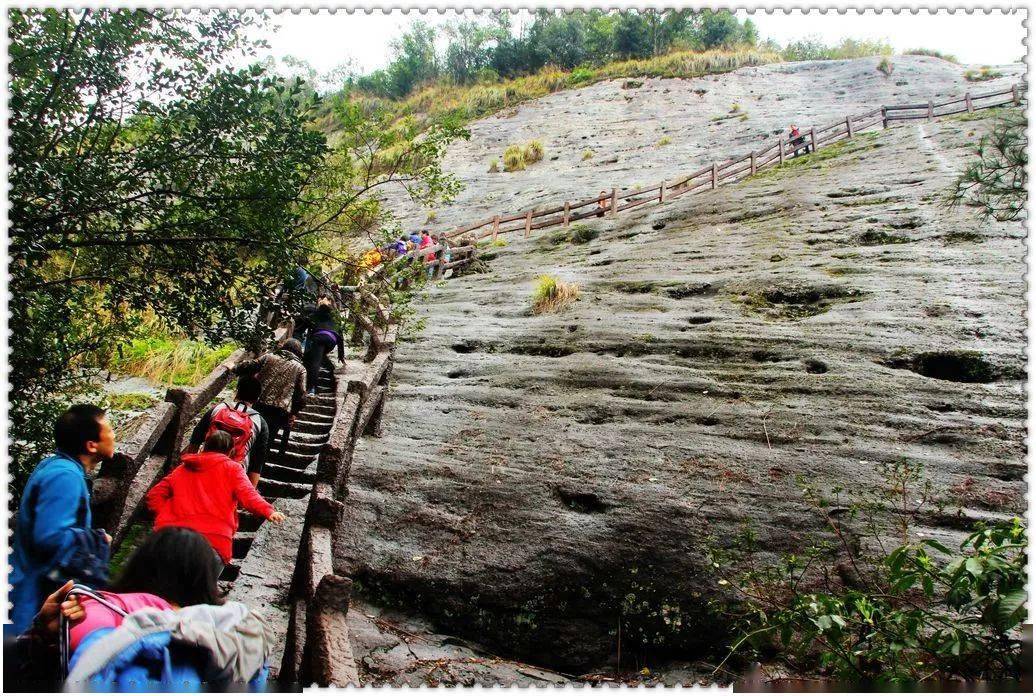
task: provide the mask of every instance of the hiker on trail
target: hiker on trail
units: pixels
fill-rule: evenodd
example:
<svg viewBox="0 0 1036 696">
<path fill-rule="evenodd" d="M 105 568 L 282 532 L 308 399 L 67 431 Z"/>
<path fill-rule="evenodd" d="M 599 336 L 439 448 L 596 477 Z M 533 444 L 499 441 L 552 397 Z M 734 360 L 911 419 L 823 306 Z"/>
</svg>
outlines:
<svg viewBox="0 0 1036 696">
<path fill-rule="evenodd" d="M 789 134 L 789 138 L 790 142 L 795 149 L 792 155 L 797 157 L 805 142 L 797 126 L 792 125 Z M 805 151 L 807 155 L 810 150 L 809 146 L 805 145 Z"/>
<path fill-rule="evenodd" d="M 610 199 L 605 197 L 609 196 L 606 191 L 602 190 L 599 195 L 600 197 L 598 201 L 598 212 L 596 213 L 596 217 L 600 218 L 605 216 L 610 204 Z"/>
<path fill-rule="evenodd" d="M 422 230 L 421 232 L 412 232 L 409 237 L 409 241 L 416 247 L 416 246 L 420 245 L 422 239 L 422 235 L 425 231 Z"/>
<path fill-rule="evenodd" d="M 175 691 L 227 690 L 234 684 L 254 690 L 264 687 L 268 671 L 266 663 L 273 646 L 273 635 L 263 618 L 241 602 L 224 602 L 218 587 L 212 549 L 204 537 L 186 528 L 167 527 L 150 535 L 130 557 L 109 592 L 98 592 L 88 587 L 74 587 L 71 597 L 78 605 L 77 616 L 68 617 L 68 675 L 65 690 L 114 691 Z"/>
<path fill-rule="evenodd" d="M 360 263 L 361 269 L 366 270 L 374 269 L 383 262 L 383 257 L 381 251 L 376 248 L 372 248 L 363 254 Z"/>
<path fill-rule="evenodd" d="M 402 236 L 392 244 L 393 249 L 394 249 L 397 256 L 398 257 L 404 256 L 407 252 L 407 238 L 404 236 Z"/>
<path fill-rule="evenodd" d="M 302 363 L 303 349 L 300 341 L 291 337 L 276 351 L 263 355 L 255 360 L 243 361 L 232 368 L 237 375 L 252 375 L 260 382 L 260 395 L 253 407 L 262 417 L 269 429 L 268 452 L 273 449 L 279 435 L 283 434 L 280 451 L 282 455 L 286 450 L 290 434 L 298 414 L 304 406 L 306 398 L 306 372 Z"/>
<path fill-rule="evenodd" d="M 338 362 L 344 362 L 344 342 L 335 319 L 331 302 L 329 298 L 322 298 L 308 320 L 309 326 L 307 337 L 306 349 L 303 356 L 303 361 L 307 374 L 307 390 L 310 395 L 316 394 L 319 375 L 323 362 L 332 349 L 338 347 Z"/>
<path fill-rule="evenodd" d="M 10 615 L 11 629 L 17 634 L 25 631 L 46 597 L 69 579 L 87 580 L 101 584 L 107 583 L 107 568 L 111 538 L 104 530 L 93 529 L 87 475 L 93 473 L 103 461 L 115 455 L 114 432 L 102 408 L 82 403 L 70 408 L 57 419 L 54 427 L 55 453 L 39 462 L 30 476 L 22 494 L 16 517 L 12 549 L 9 555 L 12 611 Z"/>
<path fill-rule="evenodd" d="M 234 442 L 228 456 L 244 467 L 253 486 L 257 486 L 265 463 L 270 441 L 269 427 L 259 412 L 253 408 L 261 396 L 261 385 L 255 377 L 245 375 L 239 378 L 235 396 L 234 403 L 223 402 L 209 409 L 203 416 L 193 431 L 189 441 L 188 453 L 196 453 L 208 436 L 220 430 L 229 434 Z"/>
<path fill-rule="evenodd" d="M 211 545 L 216 555 L 213 559 L 219 570 L 232 558 L 232 541 L 239 523 L 237 510 L 239 506 L 257 516 L 279 524 L 285 518 L 257 492 L 253 483 L 245 475 L 240 464 L 228 456 L 235 442 L 227 432 L 216 431 L 207 435 L 201 453 L 183 455 L 181 464 L 151 489 L 146 496 L 146 504 L 155 515 L 155 531 L 168 527 L 180 527 L 192 529 L 205 537 Z"/>
</svg>

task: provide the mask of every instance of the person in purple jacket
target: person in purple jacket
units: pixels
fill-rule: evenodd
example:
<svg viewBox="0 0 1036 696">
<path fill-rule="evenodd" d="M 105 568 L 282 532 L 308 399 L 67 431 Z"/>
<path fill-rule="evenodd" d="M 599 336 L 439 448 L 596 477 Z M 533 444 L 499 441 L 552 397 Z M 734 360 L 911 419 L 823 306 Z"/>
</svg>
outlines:
<svg viewBox="0 0 1036 696">
<path fill-rule="evenodd" d="M 341 334 L 338 330 L 330 300 L 322 297 L 310 317 L 303 363 L 307 373 L 307 391 L 309 395 L 316 394 L 320 370 L 323 362 L 332 349 L 337 348 L 339 361 L 344 363 L 344 342 Z"/>
</svg>

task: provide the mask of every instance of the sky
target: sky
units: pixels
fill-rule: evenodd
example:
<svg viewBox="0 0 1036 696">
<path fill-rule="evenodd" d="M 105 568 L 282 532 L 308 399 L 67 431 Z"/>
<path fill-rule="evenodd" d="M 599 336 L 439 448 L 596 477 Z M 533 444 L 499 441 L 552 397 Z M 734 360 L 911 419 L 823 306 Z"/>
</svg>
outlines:
<svg viewBox="0 0 1036 696">
<path fill-rule="evenodd" d="M 1024 46 L 1026 10 L 1020 9 L 1009 15 L 997 11 L 986 14 L 979 10 L 969 14 L 962 11 L 930 14 L 926 9 L 912 15 L 909 10 L 859 13 L 849 10 L 808 13 L 758 10 L 750 15 L 744 11 L 737 12 L 742 17 L 751 16 L 763 38 L 772 38 L 782 44 L 813 35 L 832 45 L 844 37 L 888 40 L 897 51 L 923 47 L 956 55 L 962 63 L 999 64 L 1019 61 L 1026 51 Z M 306 10 L 294 15 L 288 11 L 273 15 L 273 24 L 280 26 L 265 35 L 274 57 L 294 56 L 308 62 L 321 74 L 350 61 L 357 72 L 367 72 L 385 65 L 389 58 L 389 42 L 416 18 L 440 26 L 459 15 L 452 11 L 442 15 L 431 9 L 423 16 L 415 9 L 406 14 L 398 10 L 387 15 L 377 10 L 368 15 L 361 10 L 348 15 L 343 9 L 334 14 L 326 10 L 315 15 Z M 520 25 L 521 16 L 513 24 Z"/>
</svg>

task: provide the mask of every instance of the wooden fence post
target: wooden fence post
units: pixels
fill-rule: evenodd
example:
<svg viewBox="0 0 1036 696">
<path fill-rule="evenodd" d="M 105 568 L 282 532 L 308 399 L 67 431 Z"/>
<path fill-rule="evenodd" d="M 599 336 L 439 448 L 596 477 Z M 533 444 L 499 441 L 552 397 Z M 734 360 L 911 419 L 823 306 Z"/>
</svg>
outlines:
<svg viewBox="0 0 1036 696">
<path fill-rule="evenodd" d="M 500 215 L 494 216 L 493 227 L 492 241 L 496 243 L 499 232 L 500 221 Z"/>
<path fill-rule="evenodd" d="M 566 201 L 564 205 L 563 226 L 568 227 L 569 226 L 570 214 L 570 202 Z"/>
<path fill-rule="evenodd" d="M 974 109 L 972 101 L 969 93 L 965 93 L 965 102 L 968 113 L 973 113 Z"/>
<path fill-rule="evenodd" d="M 814 127 L 811 127 L 810 131 L 811 145 L 812 152 L 816 152 L 817 148 L 815 129 Z"/>
<path fill-rule="evenodd" d="M 659 198 L 659 204 L 664 203 L 665 199 L 666 181 L 662 180 L 660 187 Z"/>
<path fill-rule="evenodd" d="M 528 238 L 531 233 L 532 215 L 532 211 L 530 210 L 526 212 L 525 225 L 525 237 Z"/>
<path fill-rule="evenodd" d="M 853 135 L 851 116 L 846 116 L 847 137 L 852 139 Z"/>
<path fill-rule="evenodd" d="M 882 105 L 881 109 L 882 123 L 883 129 L 888 129 L 888 123 L 886 107 Z"/>
<path fill-rule="evenodd" d="M 1017 83 L 1012 86 L 1012 94 L 1013 104 L 1017 106 L 1020 104 L 1020 98 Z"/>
<path fill-rule="evenodd" d="M 785 142 L 782 136 L 779 140 L 779 163 L 783 165 L 785 158 Z"/>
<path fill-rule="evenodd" d="M 611 194 L 611 211 L 613 215 L 618 212 L 617 207 L 618 209 L 617 196 L 617 189 L 613 188 Z"/>
<path fill-rule="evenodd" d="M 928 103 L 927 118 L 928 121 L 932 121 L 934 118 L 934 110 L 933 101 L 929 99 Z"/>
<path fill-rule="evenodd" d="M 714 162 L 712 166 L 711 175 L 711 187 L 713 190 L 717 188 L 717 183 L 718 165 Z"/>
<path fill-rule="evenodd" d="M 750 174 L 753 175 L 756 173 L 756 154 L 754 150 L 750 154 Z"/>
</svg>

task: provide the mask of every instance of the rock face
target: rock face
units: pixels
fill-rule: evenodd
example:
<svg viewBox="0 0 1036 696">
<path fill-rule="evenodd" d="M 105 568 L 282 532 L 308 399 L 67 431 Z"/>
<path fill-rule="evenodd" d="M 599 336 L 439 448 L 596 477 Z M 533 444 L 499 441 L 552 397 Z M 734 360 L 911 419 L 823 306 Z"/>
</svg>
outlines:
<svg viewBox="0 0 1036 696">
<path fill-rule="evenodd" d="M 988 123 L 988 115 L 915 123 L 867 135 L 727 188 L 591 222 L 599 237 L 577 245 L 550 230 L 495 250 L 488 271 L 429 287 L 418 303 L 426 328 L 398 350 L 382 438 L 363 441 L 355 453 L 344 531 L 335 548 L 338 570 L 353 577 L 367 600 L 424 616 L 441 632 L 450 632 L 535 664 L 585 672 L 621 658 L 625 669 L 641 654 L 695 656 L 722 649 L 727 627 L 713 603 L 726 597 L 704 554 L 711 539 L 723 547 L 752 530 L 766 560 L 800 548 L 823 533 L 822 520 L 803 503 L 798 479 L 851 490 L 879 483 L 877 466 L 906 459 L 923 464 L 937 496 L 962 517 L 930 514 L 919 531 L 952 542 L 968 520 L 1017 514 L 1024 509 L 1024 230 L 1021 224 L 984 223 L 968 208 L 949 209 L 942 200 Z M 865 60 L 811 68 L 807 80 L 794 65 L 744 71 L 760 85 L 780 74 L 799 83 L 767 109 L 766 124 L 785 124 L 805 99 L 818 97 L 817 121 L 838 113 L 851 83 L 821 82 L 825 69 L 860 76 L 860 92 L 888 83 Z M 543 272 L 579 284 L 580 298 L 557 314 L 531 314 L 532 283 Z M 699 165 L 690 153 L 667 163 L 656 149 L 640 184 Z M 650 81 L 651 90 L 683 90 L 699 81 Z M 577 98 L 566 92 L 527 108 L 539 111 Z M 626 127 L 646 131 L 659 125 L 640 112 Z M 712 92 L 735 90 L 720 79 L 701 82 Z M 537 195 L 515 188 L 515 209 Z M 930 71 L 944 68 L 921 59 L 911 62 Z M 468 198 L 497 185 L 469 186 Z M 898 65 L 893 80 L 910 75 L 909 66 Z M 565 181 L 576 193 L 582 173 Z M 938 85 L 914 85 L 918 96 Z M 463 202 L 449 212 L 460 222 Z"/>
</svg>

